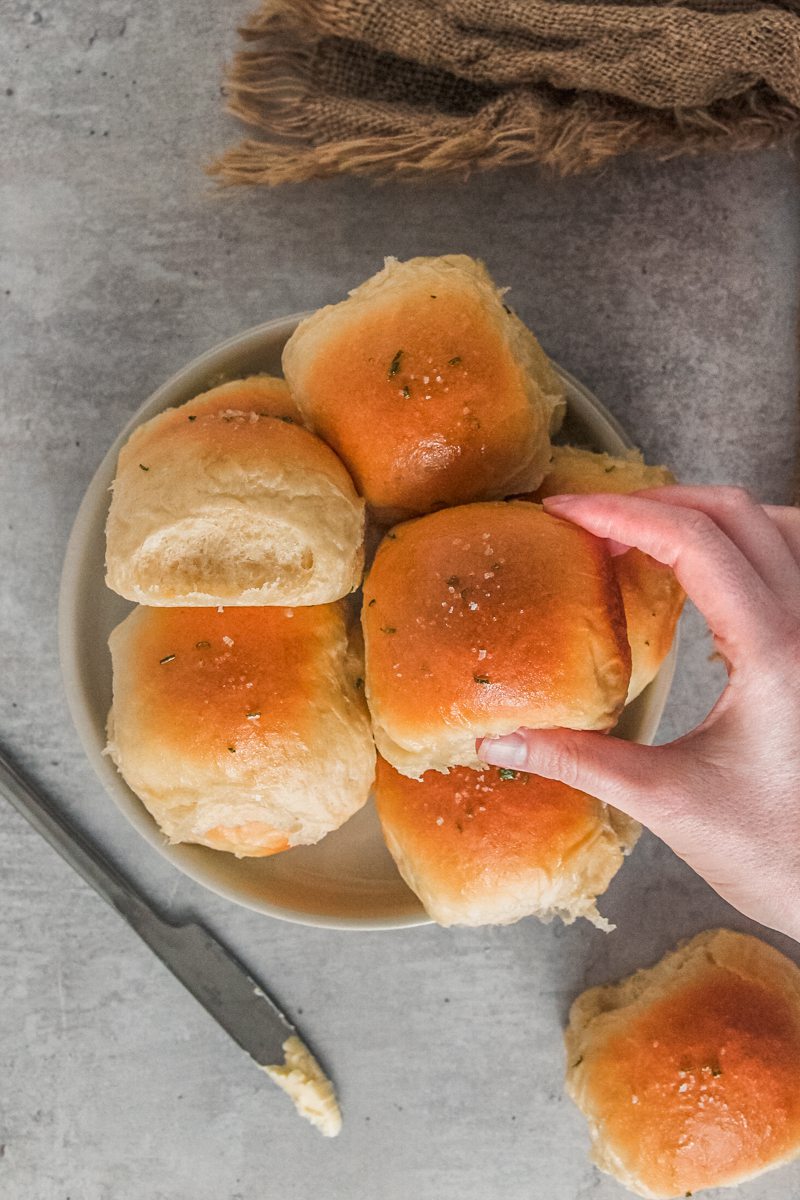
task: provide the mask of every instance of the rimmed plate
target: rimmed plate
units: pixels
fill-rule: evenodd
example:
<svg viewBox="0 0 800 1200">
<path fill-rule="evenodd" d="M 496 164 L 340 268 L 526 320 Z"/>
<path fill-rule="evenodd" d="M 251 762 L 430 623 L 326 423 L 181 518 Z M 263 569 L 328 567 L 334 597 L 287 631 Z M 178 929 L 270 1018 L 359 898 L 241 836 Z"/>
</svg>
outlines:
<svg viewBox="0 0 800 1200">
<path fill-rule="evenodd" d="M 372 803 L 316 846 L 297 848 L 270 858 L 237 860 L 233 856 L 195 845 L 169 845 L 146 810 L 104 753 L 105 725 L 111 701 L 111 665 L 106 638 L 133 606 L 104 587 L 105 524 L 119 449 L 135 427 L 166 408 L 183 403 L 199 393 L 227 380 L 262 372 L 280 374 L 282 348 L 303 315 L 296 315 L 262 324 L 221 343 L 182 369 L 149 397 L 119 434 L 97 471 L 80 506 L 68 544 L 62 576 L 59 605 L 59 641 L 62 672 L 69 707 L 84 748 L 107 793 L 142 836 L 181 871 L 222 896 L 273 917 L 309 925 L 368 930 L 400 928 L 429 922 L 417 899 L 402 881 L 384 844 Z M 633 445 L 619 424 L 577 380 L 559 368 L 568 396 L 565 439 L 616 455 Z M 647 743 L 653 741 L 672 681 L 676 652 L 674 646 L 657 677 L 625 713 L 618 731 L 631 740 Z"/>
</svg>

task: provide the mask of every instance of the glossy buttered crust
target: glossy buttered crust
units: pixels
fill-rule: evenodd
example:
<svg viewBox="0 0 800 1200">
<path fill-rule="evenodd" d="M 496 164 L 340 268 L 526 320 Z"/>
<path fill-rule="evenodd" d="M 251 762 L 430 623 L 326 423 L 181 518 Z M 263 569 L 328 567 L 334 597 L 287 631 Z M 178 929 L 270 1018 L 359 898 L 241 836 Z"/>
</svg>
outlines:
<svg viewBox="0 0 800 1200">
<path fill-rule="evenodd" d="M 629 681 L 630 658 L 620 594 L 606 550 L 596 538 L 525 501 L 471 505 L 445 510 L 396 527 L 382 542 L 364 586 L 362 621 L 365 636 L 367 693 L 378 749 L 401 772 L 417 779 L 428 769 L 444 770 L 455 765 L 481 767 L 475 751 L 475 738 L 512 732 L 520 727 L 611 728 L 622 709 Z"/>
<path fill-rule="evenodd" d="M 673 642 L 676 627 L 686 597 L 672 570 L 637 549 L 633 548 L 612 560 L 621 591 L 632 658 L 632 670 L 627 701 L 633 700 L 656 675 Z M 666 467 L 645 465 L 639 453 L 633 451 L 625 458 L 564 446 L 553 447 L 552 463 L 541 485 L 530 498 L 539 501 L 546 497 L 565 493 L 582 494 L 600 492 L 626 493 L 674 484 L 675 478 Z"/>
<path fill-rule="evenodd" d="M 308 424 L 338 452 L 377 517 L 386 522 L 474 500 L 496 498 L 537 486 L 549 462 L 549 434 L 560 422 L 565 408 L 564 389 L 536 339 L 502 303 L 502 296 L 481 264 L 464 255 L 398 261 L 389 258 L 384 269 L 352 292 L 347 300 L 320 310 L 300 325 L 285 347 L 282 369 Z"/>
<path fill-rule="evenodd" d="M 342 604 L 309 607 L 205 608 L 136 608 L 111 634 L 114 702 L 109 720 L 109 753 L 129 786 L 141 799 L 170 841 L 199 843 L 243 856 L 258 856 L 314 842 L 343 823 L 366 802 L 374 777 L 375 752 L 363 697 L 363 668 L 358 647 L 348 640 Z"/>
<path fill-rule="evenodd" d="M 594 901 L 606 888 L 639 835 L 636 823 L 588 795 L 551 780 L 519 772 L 456 767 L 447 775 L 431 770 L 418 781 L 407 778 L 379 756 L 374 794 L 386 842 L 404 879 L 420 899 L 428 914 L 441 925 L 509 924 L 531 914 L 545 920 L 557 915 L 568 923 L 582 915 L 603 929 L 611 928 L 598 912 Z"/>
<path fill-rule="evenodd" d="M 566 1035 L 568 1063 L 567 1090 L 589 1121 L 593 1160 L 637 1195 L 654 1198 L 682 1197 L 705 1188 L 737 1184 L 789 1160 L 800 1152 L 800 970 L 779 952 L 753 937 L 725 930 L 712 930 L 696 936 L 656 965 L 612 986 L 589 989 L 574 1002 Z"/>
<path fill-rule="evenodd" d="M 293 604 L 306 605 L 335 601 L 359 585 L 363 566 L 364 503 L 356 493 L 348 473 L 333 451 L 299 423 L 297 409 L 283 380 L 258 376 L 222 385 L 177 408 L 165 411 L 136 429 L 120 453 L 107 526 L 107 585 L 128 599 L 156 606 Z"/>
</svg>

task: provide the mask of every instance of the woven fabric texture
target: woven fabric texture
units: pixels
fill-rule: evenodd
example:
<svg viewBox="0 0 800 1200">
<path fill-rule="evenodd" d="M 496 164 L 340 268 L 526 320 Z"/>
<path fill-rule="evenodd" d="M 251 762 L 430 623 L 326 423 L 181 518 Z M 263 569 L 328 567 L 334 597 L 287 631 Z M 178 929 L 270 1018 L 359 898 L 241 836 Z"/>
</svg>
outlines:
<svg viewBox="0 0 800 1200">
<path fill-rule="evenodd" d="M 751 4 L 748 0 L 622 0 L 280 0 L 268 0 L 240 32 L 249 45 L 232 61 L 225 89 L 230 111 L 257 131 L 212 164 L 211 171 L 225 184 L 275 184 L 346 172 L 385 177 L 488 169 L 506 164 L 537 161 L 566 174 L 597 167 L 611 156 L 641 148 L 664 158 L 714 148 L 753 149 L 793 138 L 800 114 L 800 0 Z"/>
</svg>

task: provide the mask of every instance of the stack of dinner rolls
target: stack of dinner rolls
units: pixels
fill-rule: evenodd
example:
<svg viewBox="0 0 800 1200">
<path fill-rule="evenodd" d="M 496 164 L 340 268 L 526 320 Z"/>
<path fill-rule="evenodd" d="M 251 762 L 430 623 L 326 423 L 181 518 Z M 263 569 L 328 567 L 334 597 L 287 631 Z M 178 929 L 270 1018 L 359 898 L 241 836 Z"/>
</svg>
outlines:
<svg viewBox="0 0 800 1200">
<path fill-rule="evenodd" d="M 674 482 L 667 469 L 551 442 L 565 412 L 560 376 L 479 264 L 461 255 L 388 263 L 346 300 L 303 320 L 284 348 L 284 380 L 262 375 L 225 383 L 140 425 L 121 450 L 107 524 L 107 585 L 138 605 L 112 633 L 113 699 L 107 751 L 168 838 L 245 856 L 265 856 L 318 841 L 363 807 L 373 789 L 385 839 L 401 873 L 433 919 L 444 925 L 507 923 L 528 915 L 588 920 L 609 929 L 595 905 L 639 835 L 636 823 L 589 795 L 529 774 L 482 765 L 475 741 L 525 727 L 612 730 L 623 709 L 653 679 L 671 645 L 684 597 L 672 571 L 633 548 L 613 560 L 600 540 L 544 511 L 542 499 L 561 492 L 635 491 Z M 788 1160 L 800 1150 L 800 971 L 776 951 L 745 935 L 719 930 L 701 934 L 652 968 L 576 999 L 567 1031 L 567 1090 L 588 1119 L 595 1161 L 641 1197 L 680 1197 L 706 1187 L 736 1183 Z"/>
<path fill-rule="evenodd" d="M 283 380 L 255 377 L 222 385 L 139 426 L 120 452 L 107 525 L 107 584 L 139 606 L 112 632 L 113 704 L 108 724 L 109 752 L 121 773 L 171 841 L 197 843 L 243 856 L 262 856 L 315 842 L 347 820 L 367 801 L 374 779 L 375 753 L 364 697 L 362 653 L 342 598 L 357 589 L 363 572 L 364 505 L 337 454 L 306 428 Z"/>
<path fill-rule="evenodd" d="M 536 340 L 509 308 L 482 265 L 463 255 L 394 261 L 342 301 L 301 322 L 283 350 L 284 379 L 256 376 L 223 384 L 138 426 L 120 453 L 107 525 L 107 583 L 139 606 L 111 635 L 115 695 L 109 721 L 109 753 L 167 837 L 245 856 L 267 855 L 317 841 L 363 806 L 373 786 L 386 841 L 402 874 L 434 919 L 444 924 L 502 923 L 529 915 L 588 918 L 607 928 L 595 905 L 638 835 L 637 825 L 587 794 L 533 776 L 484 768 L 475 754 L 476 739 L 526 726 L 608 730 L 656 672 L 670 645 L 683 597 L 672 573 L 634 550 L 613 561 L 600 540 L 546 513 L 538 501 L 557 490 L 631 490 L 670 481 L 667 470 L 551 444 L 567 407 L 560 378 Z M 361 623 L 348 596 L 364 584 Z M 378 548 L 364 579 L 365 515 L 367 542 Z"/>
</svg>

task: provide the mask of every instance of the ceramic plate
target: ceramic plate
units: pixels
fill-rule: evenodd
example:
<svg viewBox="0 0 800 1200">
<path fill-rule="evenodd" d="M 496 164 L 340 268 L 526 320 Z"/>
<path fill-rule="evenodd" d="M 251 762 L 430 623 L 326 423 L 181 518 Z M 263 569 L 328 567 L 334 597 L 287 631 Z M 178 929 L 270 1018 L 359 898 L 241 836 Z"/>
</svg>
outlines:
<svg viewBox="0 0 800 1200">
<path fill-rule="evenodd" d="M 263 324 L 232 338 L 199 357 L 161 386 L 139 409 L 111 447 L 85 494 L 69 540 L 62 578 L 59 609 L 59 643 L 63 677 L 71 713 L 88 756 L 110 797 L 144 838 L 180 870 L 218 894 L 265 914 L 305 924 L 367 930 L 401 928 L 429 921 L 414 894 L 404 885 L 383 843 L 377 818 L 372 803 L 314 847 L 299 847 L 271 858 L 238 860 L 231 855 L 198 846 L 169 845 L 146 810 L 102 752 L 105 744 L 105 722 L 111 702 L 111 667 L 107 636 L 133 606 L 107 589 L 104 583 L 104 529 L 119 449 L 136 426 L 168 407 L 177 405 L 222 382 L 259 372 L 280 374 L 282 347 L 302 317 L 295 316 Z M 563 432 L 566 440 L 618 455 L 632 444 L 618 423 L 584 387 L 559 368 L 568 396 L 568 413 Z M 648 744 L 654 738 L 673 676 L 675 646 L 656 679 L 626 711 L 619 729 L 625 737 Z"/>
</svg>

